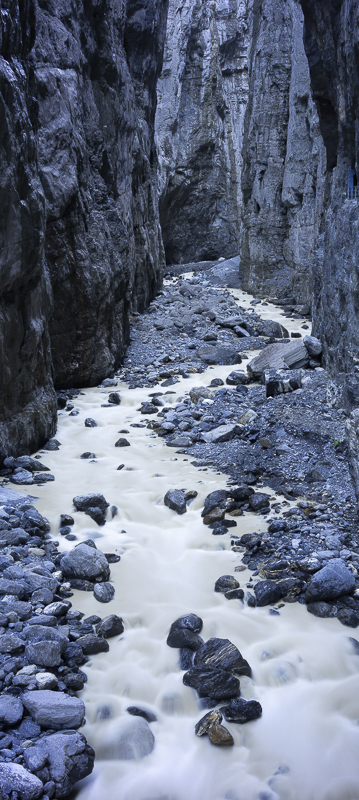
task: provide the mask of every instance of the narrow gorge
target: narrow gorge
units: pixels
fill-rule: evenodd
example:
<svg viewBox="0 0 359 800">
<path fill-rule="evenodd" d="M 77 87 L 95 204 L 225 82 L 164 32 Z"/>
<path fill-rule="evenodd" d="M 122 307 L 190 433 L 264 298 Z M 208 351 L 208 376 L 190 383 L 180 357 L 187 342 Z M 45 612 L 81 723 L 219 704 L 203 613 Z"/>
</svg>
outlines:
<svg viewBox="0 0 359 800">
<path fill-rule="evenodd" d="M 67 797 L 102 800 L 111 792 L 127 800 L 358 800 L 359 560 L 359 385 L 357 269 L 358 191 L 358 3 L 349 0 L 117 0 L 0 0 L 0 679 L 0 800 L 50 800 Z"/>
</svg>

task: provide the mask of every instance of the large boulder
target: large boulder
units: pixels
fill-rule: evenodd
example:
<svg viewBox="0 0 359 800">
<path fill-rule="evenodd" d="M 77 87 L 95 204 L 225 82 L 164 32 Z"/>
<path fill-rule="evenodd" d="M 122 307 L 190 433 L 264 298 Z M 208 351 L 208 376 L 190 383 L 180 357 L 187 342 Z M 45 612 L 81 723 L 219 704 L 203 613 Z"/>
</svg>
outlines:
<svg viewBox="0 0 359 800">
<path fill-rule="evenodd" d="M 23 715 L 23 706 L 21 701 L 19 698 L 8 695 L 2 695 L 0 698 L 0 723 L 7 725 L 14 725 L 18 723 L 21 719 Z"/>
<path fill-rule="evenodd" d="M 248 372 L 253 379 L 259 379 L 265 370 L 277 370 L 298 369 L 309 366 L 309 354 L 302 339 L 299 339 L 292 342 L 286 343 L 277 343 L 271 344 L 264 348 L 259 355 L 252 360 L 247 366 Z"/>
<path fill-rule="evenodd" d="M 238 679 L 230 672 L 226 670 L 212 667 L 200 666 L 194 666 L 187 671 L 183 677 L 183 681 L 184 685 L 192 687 L 203 697 L 209 696 L 220 700 L 239 696 L 240 692 L 240 684 Z"/>
<path fill-rule="evenodd" d="M 0 763 L 0 787 L 5 796 L 17 797 L 21 800 L 37 800 L 43 793 L 43 784 L 41 780 L 19 764 L 15 763 Z"/>
<path fill-rule="evenodd" d="M 24 757 L 28 769 L 35 771 L 45 764 L 50 774 L 50 778 L 55 784 L 55 792 L 56 798 L 66 797 L 71 792 L 76 782 L 86 777 L 92 772 L 95 754 L 91 747 L 87 743 L 85 737 L 77 731 L 66 731 L 66 733 L 58 733 L 46 736 L 38 741 L 36 745 L 25 750 Z"/>
<path fill-rule="evenodd" d="M 86 579 L 92 581 L 98 578 L 106 581 L 109 577 L 110 572 L 108 562 L 104 554 L 99 550 L 84 543 L 81 543 L 72 550 L 64 555 L 61 560 L 61 569 L 65 577 Z"/>
<path fill-rule="evenodd" d="M 85 706 L 82 700 L 76 697 L 69 696 L 60 692 L 48 690 L 40 690 L 38 691 L 28 691 L 23 694 L 22 699 L 24 705 L 31 715 L 32 719 L 43 728 L 48 728 L 56 730 L 78 728 L 83 724 L 85 715 Z"/>
<path fill-rule="evenodd" d="M 164 498 L 164 504 L 172 510 L 176 511 L 177 514 L 181 515 L 185 513 L 187 509 L 186 504 L 185 493 L 180 490 L 169 490 L 166 494 Z"/>
<path fill-rule="evenodd" d="M 273 320 L 262 320 L 258 325 L 256 331 L 258 335 L 266 337 L 276 338 L 278 339 L 289 338 L 289 333 L 287 329 L 282 325 L 278 322 Z"/>
<path fill-rule="evenodd" d="M 251 670 L 248 663 L 243 657 L 237 647 L 228 639 L 210 638 L 196 653 L 194 661 L 194 665 L 198 667 L 209 667 L 234 672 L 237 674 L 251 676 Z"/>
<path fill-rule="evenodd" d="M 235 423 L 233 424 L 225 424 L 213 429 L 210 431 L 203 433 L 201 437 L 203 441 L 210 444 L 214 444 L 226 442 L 231 440 L 242 432 L 242 426 Z"/>
<path fill-rule="evenodd" d="M 327 565 L 317 572 L 312 578 L 306 592 L 305 597 L 306 603 L 310 603 L 323 600 L 324 601 L 334 600 L 342 595 L 351 594 L 354 590 L 356 585 L 354 576 L 340 559 L 332 559 Z"/>
<path fill-rule="evenodd" d="M 196 354 L 200 360 L 209 365 L 232 365 L 241 363 L 242 359 L 240 354 L 236 348 L 232 348 L 220 346 L 203 346 L 198 349 Z"/>
<path fill-rule="evenodd" d="M 207 495 L 204 501 L 204 505 L 203 510 L 201 516 L 203 517 L 210 513 L 213 509 L 218 508 L 225 508 L 227 500 L 230 495 L 229 491 L 224 489 L 220 489 L 214 491 Z"/>
<path fill-rule="evenodd" d="M 322 351 L 322 346 L 320 341 L 315 337 L 309 335 L 304 337 L 303 341 L 310 357 L 317 358 L 321 355 Z"/>
</svg>

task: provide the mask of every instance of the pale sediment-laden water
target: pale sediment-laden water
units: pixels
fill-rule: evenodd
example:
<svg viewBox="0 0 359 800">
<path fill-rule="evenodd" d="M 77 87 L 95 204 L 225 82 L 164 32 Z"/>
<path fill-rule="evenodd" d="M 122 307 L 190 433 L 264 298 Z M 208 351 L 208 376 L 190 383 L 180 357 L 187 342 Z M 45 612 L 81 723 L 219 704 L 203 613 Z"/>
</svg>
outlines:
<svg viewBox="0 0 359 800">
<path fill-rule="evenodd" d="M 61 550 L 92 537 L 101 551 L 121 554 L 121 561 L 110 566 L 116 597 L 106 606 L 99 604 L 91 593 L 74 591 L 73 606 L 87 615 L 116 613 L 124 619 L 125 633 L 110 640 L 110 652 L 93 656 L 85 668 L 89 678 L 81 695 L 86 705 L 87 723 L 83 731 L 98 755 L 93 774 L 79 786 L 78 800 L 105 800 L 112 796 L 121 800 L 320 800 L 359 800 L 359 659 L 348 639 L 351 633 L 335 619 L 317 619 L 298 603 L 283 604 L 278 615 L 265 608 L 250 608 L 213 591 L 215 582 L 223 574 L 235 575 L 244 589 L 252 573 L 235 569 L 241 565 L 241 553 L 231 550 L 229 538 L 214 537 L 200 516 L 207 493 L 226 486 L 227 476 L 193 466 L 189 457 L 170 448 L 147 427 L 130 427 L 132 423 L 141 423 L 140 402 L 148 399 L 149 389 L 130 389 L 118 382 L 122 405 L 103 408 L 108 392 L 99 388 L 87 389 L 76 398 L 77 417 L 60 413 L 57 439 L 62 443 L 59 451 L 46 453 L 46 462 L 56 480 L 40 488 L 36 508 L 49 519 L 56 539 L 60 513 L 74 513 L 77 542 L 60 541 Z M 204 713 L 194 690 L 182 684 L 183 672 L 178 665 L 178 650 L 167 646 L 166 639 L 172 621 L 190 611 L 203 618 L 202 638 L 223 637 L 234 643 L 251 666 L 254 678 L 241 678 L 241 696 L 261 702 L 263 717 L 243 725 L 225 723 L 234 738 L 234 747 L 220 749 L 211 745 L 207 737 L 195 737 L 194 726 Z M 150 754 L 138 760 L 119 760 L 117 743 L 132 718 L 125 711 L 131 705 L 153 712 L 158 719 L 150 724 L 156 745 Z M 73 511 L 72 497 L 100 491 L 119 512 L 100 529 L 82 513 Z M 208 376 L 226 378 L 231 367 L 221 366 L 177 383 L 167 401 L 174 405 L 194 385 L 208 385 Z M 171 488 L 195 490 L 199 493 L 181 517 L 163 504 L 164 495 Z M 266 521 L 248 511 L 239 519 L 236 534 L 266 530 Z M 279 310 L 269 305 L 262 310 L 267 318 L 274 319 Z M 131 447 L 115 448 L 119 434 L 127 438 Z M 252 299 L 238 290 L 233 290 L 242 306 Z M 96 420 L 98 428 L 86 428 L 83 422 L 88 416 Z M 294 329 L 304 321 L 285 320 L 286 327 Z M 79 458 L 86 450 L 95 454 L 95 461 Z M 274 491 L 265 489 L 274 500 Z"/>
</svg>

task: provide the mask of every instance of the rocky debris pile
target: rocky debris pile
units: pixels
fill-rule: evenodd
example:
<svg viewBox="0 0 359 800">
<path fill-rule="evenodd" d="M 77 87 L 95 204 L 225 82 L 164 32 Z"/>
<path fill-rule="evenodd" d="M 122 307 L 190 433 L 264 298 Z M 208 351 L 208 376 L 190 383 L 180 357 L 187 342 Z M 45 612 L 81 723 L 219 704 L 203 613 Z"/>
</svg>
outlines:
<svg viewBox="0 0 359 800">
<path fill-rule="evenodd" d="M 257 579 L 272 580 L 271 562 L 284 565 L 273 578 L 294 581 L 281 586 L 282 602 L 305 601 L 305 589 L 310 574 L 308 564 L 319 570 L 334 558 L 340 558 L 358 580 L 359 570 L 359 543 L 357 529 L 357 506 L 349 468 L 342 389 L 319 367 L 320 343 L 315 338 L 306 336 L 300 340 L 278 343 L 274 346 L 305 349 L 311 369 L 275 370 L 274 382 L 279 381 L 272 391 L 254 383 L 242 368 L 229 370 L 226 380 L 215 379 L 193 388 L 173 403 L 170 392 L 151 392 L 151 414 L 147 416 L 143 405 L 142 422 L 171 447 L 194 458 L 194 464 L 205 469 L 210 466 L 229 474 L 228 500 L 241 487 L 246 486 L 247 495 L 230 510 L 217 503 L 205 516 L 212 533 L 229 537 L 233 548 L 253 572 L 253 590 Z M 131 385 L 150 385 L 159 380 L 163 365 L 178 375 L 202 370 L 191 335 L 181 336 L 182 329 L 170 325 L 161 331 L 161 343 L 157 342 L 155 333 L 156 357 L 149 355 L 147 367 L 142 366 L 149 335 L 148 327 L 140 321 L 133 332 L 134 341 L 129 350 L 123 377 L 128 377 Z M 268 532 L 260 538 L 254 528 L 253 539 L 245 544 L 235 536 L 236 517 L 248 511 L 269 520 Z M 215 292 L 206 287 L 206 274 L 198 272 L 188 286 L 197 292 L 208 291 L 207 296 L 222 307 L 228 302 L 228 317 L 238 314 L 238 307 L 225 292 Z M 166 288 L 158 308 L 166 310 L 172 296 L 177 296 L 185 281 Z M 246 349 L 266 350 L 269 342 L 257 337 L 246 338 Z M 253 606 L 257 603 L 254 590 L 244 591 L 244 601 Z M 207 314 L 204 330 L 211 331 L 215 321 Z M 233 344 L 234 328 L 222 328 L 223 334 L 228 333 Z M 259 603 L 269 596 L 257 589 Z M 286 316 L 299 316 L 289 307 L 284 310 Z M 350 452 L 355 453 L 353 428 Z M 263 495 L 249 502 L 250 494 Z M 246 358 L 244 348 L 240 350 L 242 361 Z M 255 321 L 254 314 L 248 314 L 249 319 Z M 243 340 L 237 337 L 236 346 Z"/>
<path fill-rule="evenodd" d="M 200 635 L 203 625 L 202 619 L 194 614 L 187 614 L 172 623 L 166 643 L 171 647 L 180 649 L 180 668 L 186 670 L 183 679 L 183 684 L 196 690 L 201 700 L 201 707 L 214 708 L 220 701 L 225 699 L 230 701 L 229 705 L 206 714 L 196 725 L 195 732 L 198 736 L 208 735 L 212 744 L 219 746 L 229 746 L 234 744 L 233 738 L 228 730 L 221 725 L 223 714 L 228 721 L 241 723 L 258 718 L 262 712 L 259 702 L 240 699 L 240 682 L 237 676 L 246 676 L 251 677 L 252 673 L 250 666 L 233 643 L 227 639 L 211 638 L 205 643 Z"/>
<path fill-rule="evenodd" d="M 152 386 L 161 381 L 162 387 L 167 388 L 194 371 L 202 372 L 205 367 L 216 364 L 241 364 L 242 352 L 251 348 L 259 349 L 278 339 L 288 336 L 288 331 L 278 322 L 271 320 L 262 320 L 253 308 L 250 312 L 238 306 L 228 290 L 222 290 L 210 285 L 205 273 L 199 274 L 189 280 L 175 279 L 171 286 L 164 286 L 146 312 L 133 320 L 132 333 L 133 341 L 126 357 L 124 367 L 119 376 L 129 382 L 130 387 L 141 386 Z"/>
<path fill-rule="evenodd" d="M 3 800 L 32 800 L 67 796 L 71 792 L 75 783 L 91 773 L 94 762 L 94 752 L 77 729 L 84 724 L 85 712 L 84 702 L 76 696 L 87 680 L 87 674 L 81 669 L 91 655 L 109 650 L 108 639 L 121 634 L 124 629 L 122 619 L 112 613 L 103 619 L 96 615 L 83 619 L 84 615 L 72 608 L 69 578 L 75 574 L 88 582 L 96 580 L 107 581 L 109 577 L 109 563 L 105 556 L 92 545 L 82 544 L 69 553 L 61 554 L 49 533 L 49 523 L 24 496 L 1 488 L 0 501 L 0 783 Z M 91 588 L 107 585 L 91 583 Z"/>
<path fill-rule="evenodd" d="M 11 457 L 4 458 L 3 465 L 0 473 L 3 477 L 8 479 L 12 483 L 18 485 L 31 485 L 33 484 L 40 485 L 50 481 L 54 481 L 54 477 L 50 472 L 49 468 L 43 464 L 38 460 L 29 456 L 21 456 L 17 458 Z"/>
</svg>

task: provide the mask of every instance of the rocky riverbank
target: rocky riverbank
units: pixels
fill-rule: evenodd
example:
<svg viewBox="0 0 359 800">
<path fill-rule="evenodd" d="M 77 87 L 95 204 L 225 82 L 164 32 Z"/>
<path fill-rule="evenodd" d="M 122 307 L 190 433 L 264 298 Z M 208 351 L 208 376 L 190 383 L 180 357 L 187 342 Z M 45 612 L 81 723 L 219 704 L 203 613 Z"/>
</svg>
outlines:
<svg viewBox="0 0 359 800">
<path fill-rule="evenodd" d="M 359 577 L 359 550 L 357 509 L 347 442 L 348 418 L 342 386 L 331 379 L 320 363 L 321 344 L 310 335 L 310 321 L 302 318 L 305 307 L 285 306 L 281 312 L 281 321 L 261 319 L 270 302 L 243 299 L 243 304 L 235 299 L 238 283 L 233 275 L 234 290 L 221 288 L 221 265 L 200 264 L 184 279 L 174 274 L 145 315 L 133 322 L 132 340 L 121 376 L 132 386 L 160 386 L 164 391 L 149 392 L 148 401 L 140 408 L 145 423 L 170 446 L 195 458 L 196 465 L 201 468 L 215 467 L 230 476 L 229 487 L 209 510 L 211 514 L 205 520 L 215 535 L 227 535 L 235 552 L 243 552 L 243 561 L 253 572 L 253 591 L 248 594 L 246 603 L 264 605 L 280 600 L 306 602 L 309 611 L 318 616 L 337 616 L 346 626 L 359 626 L 359 596 L 353 593 Z M 187 392 L 175 408 L 166 405 L 166 396 L 179 378 L 208 370 L 208 382 Z M 253 510 L 268 522 L 267 534 L 236 535 L 236 517 Z M 278 370 L 278 362 L 269 349 L 269 343 L 285 352 L 292 350 L 292 369 Z M 330 563 L 335 587 L 315 593 L 308 588 L 321 576 L 326 580 Z M 213 364 L 229 365 L 227 378 L 211 380 L 210 369 Z M 225 262 L 222 268 L 223 285 L 228 281 L 231 262 Z M 298 330 L 285 330 L 290 319 Z M 262 359 L 251 357 L 263 349 Z"/>
<path fill-rule="evenodd" d="M 255 609 L 279 618 L 287 605 L 299 602 L 315 617 L 335 617 L 347 628 L 353 654 L 359 645 L 349 634 L 359 625 L 359 552 L 357 510 L 346 437 L 349 423 L 342 390 L 320 365 L 320 342 L 312 337 L 306 307 L 275 306 L 275 297 L 260 302 L 240 291 L 235 261 L 190 265 L 182 278 L 183 267 L 171 270 L 162 290 L 145 314 L 132 317 L 132 339 L 121 373 L 101 384 L 98 409 L 87 415 L 78 389 L 57 392 L 62 423 L 80 426 L 90 438 L 99 427 L 119 456 L 116 474 L 135 482 L 139 498 L 146 490 L 131 471 L 135 429 L 145 429 L 147 439 L 160 440 L 172 449 L 175 470 L 180 474 L 181 460 L 191 459 L 200 479 L 215 469 L 228 476 L 227 483 L 202 496 L 201 524 L 217 550 L 213 597 L 224 597 L 228 613 Z M 90 656 L 108 653 L 111 637 L 116 649 L 123 640 L 124 624 L 116 612 L 106 616 L 74 610 L 69 599 L 75 591 L 97 603 L 116 603 L 114 588 L 129 552 L 122 548 L 119 572 L 110 577 L 110 566 L 120 561 L 119 551 L 104 553 L 94 541 L 105 533 L 126 507 L 125 489 L 118 495 L 120 508 L 106 501 L 114 494 L 108 467 L 109 493 L 74 494 L 72 510 L 60 484 L 62 514 L 52 516 L 53 533 L 61 536 L 61 544 L 51 536 L 49 521 L 34 508 L 32 497 L 15 492 L 10 486 L 25 486 L 40 496 L 65 477 L 54 468 L 60 441 L 52 438 L 39 456 L 4 459 L 0 492 L 0 775 L 3 800 L 63 797 L 94 768 L 94 751 L 78 729 L 85 723 L 85 702 L 76 694 L 85 688 L 92 669 L 85 667 Z M 246 695 L 246 681 L 252 680 L 252 667 L 222 629 L 205 640 L 201 637 L 203 619 L 183 607 L 186 617 L 173 618 L 166 644 L 179 650 L 179 666 L 187 693 L 196 688 L 201 716 L 194 729 L 198 737 L 207 736 L 213 745 L 226 748 L 236 743 L 235 728 L 267 715 L 268 708 L 253 697 L 254 682 Z M 149 724 L 160 725 L 150 703 L 127 702 L 120 731 L 98 733 L 97 757 L 127 761 L 151 754 L 157 740 Z M 167 514 L 186 520 L 198 495 L 193 485 L 184 490 L 168 488 L 156 502 Z M 126 409 L 125 426 L 112 436 L 111 418 L 122 406 L 121 380 L 130 390 L 143 389 L 140 407 Z M 94 719 L 111 726 L 116 701 L 92 704 L 90 691 L 89 740 L 94 743 Z M 94 468 L 94 479 L 100 483 L 98 447 L 100 439 L 79 455 L 83 470 Z M 221 575 L 221 556 L 224 552 L 233 555 L 233 567 Z M 115 530 L 119 542 L 126 542 L 126 530 Z M 184 393 L 173 402 L 180 381 Z M 86 519 L 94 532 L 87 536 Z M 223 715 L 231 730 L 221 725 Z M 135 590 L 147 594 L 144 585 Z"/>
<path fill-rule="evenodd" d="M 0 778 L 2 800 L 15 797 L 27 800 L 68 796 L 77 781 L 92 773 L 95 753 L 78 730 L 85 722 L 85 705 L 77 695 L 87 680 L 87 675 L 80 669 L 93 654 L 109 651 L 108 639 L 123 632 L 122 620 L 113 614 L 102 619 L 97 614 L 84 619 L 84 614 L 71 608 L 71 584 L 93 592 L 101 602 L 108 602 L 102 595 L 112 585 L 108 583 L 111 561 L 119 560 L 118 556 L 104 555 L 91 540 L 66 555 L 58 551 L 58 543 L 51 538 L 49 522 L 32 506 L 31 498 L 1 487 L 0 492 Z M 73 518 L 64 516 L 63 522 L 73 523 Z"/>
</svg>

